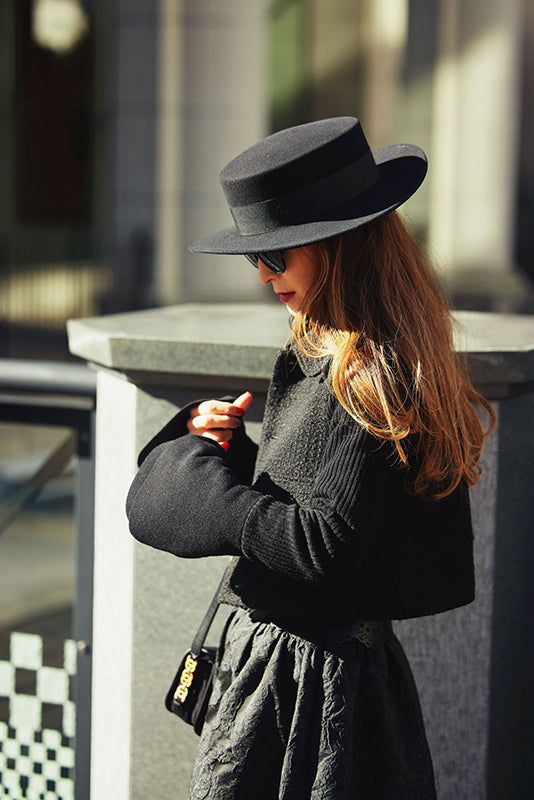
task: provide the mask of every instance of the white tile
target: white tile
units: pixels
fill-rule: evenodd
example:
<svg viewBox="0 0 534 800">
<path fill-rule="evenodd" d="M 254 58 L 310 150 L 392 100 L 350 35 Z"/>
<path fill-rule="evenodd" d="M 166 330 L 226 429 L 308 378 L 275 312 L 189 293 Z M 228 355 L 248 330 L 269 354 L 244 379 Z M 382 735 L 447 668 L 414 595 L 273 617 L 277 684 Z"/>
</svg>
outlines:
<svg viewBox="0 0 534 800">
<path fill-rule="evenodd" d="M 0 695 L 5 696 L 10 696 L 14 694 L 15 688 L 15 667 L 9 662 L 0 662 Z M 0 741 L 2 741 L 1 730 L 0 732 Z"/>
<path fill-rule="evenodd" d="M 41 725 L 41 702 L 37 697 L 22 695 L 16 695 L 10 699 L 10 725 L 17 730 L 17 734 L 22 738 L 29 738 L 32 732 L 40 729 Z"/>
<path fill-rule="evenodd" d="M 42 664 L 42 640 L 40 636 L 32 634 L 20 633 L 14 632 L 11 636 L 10 659 L 13 665 L 20 668 L 31 669 L 39 669 Z"/>
<path fill-rule="evenodd" d="M 69 701 L 64 704 L 63 711 L 63 729 L 64 735 L 71 738 L 75 736 L 76 732 L 76 707 L 74 702 Z"/>
<path fill-rule="evenodd" d="M 64 667 L 67 673 L 72 676 L 76 674 L 77 670 L 77 651 L 76 642 L 70 639 L 64 642 Z"/>
<path fill-rule="evenodd" d="M 41 701 L 49 703 L 62 704 L 68 701 L 69 689 L 69 679 L 67 674 L 63 669 L 44 667 L 39 670 L 37 677 L 37 696 Z"/>
<path fill-rule="evenodd" d="M 43 735 L 43 744 L 48 748 L 58 750 L 61 746 L 62 736 L 60 732 L 52 729 L 43 729 L 42 733 Z"/>
<path fill-rule="evenodd" d="M 74 796 L 74 784 L 73 780 L 69 779 L 60 779 L 56 785 L 57 796 L 59 796 L 64 800 L 73 800 Z"/>
</svg>

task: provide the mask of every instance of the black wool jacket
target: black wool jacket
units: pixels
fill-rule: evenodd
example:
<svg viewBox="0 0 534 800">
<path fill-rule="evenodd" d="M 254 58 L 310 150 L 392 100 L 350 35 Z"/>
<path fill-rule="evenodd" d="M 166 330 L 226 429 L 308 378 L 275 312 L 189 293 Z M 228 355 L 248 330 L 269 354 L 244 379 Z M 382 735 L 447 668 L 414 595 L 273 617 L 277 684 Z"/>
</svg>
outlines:
<svg viewBox="0 0 534 800">
<path fill-rule="evenodd" d="M 436 613 L 471 602 L 474 596 L 473 543 L 468 490 L 463 484 L 443 500 L 430 501 L 405 490 L 406 471 L 399 468 L 394 446 L 373 436 L 354 422 L 332 394 L 325 379 L 326 363 L 306 358 L 289 347 L 278 356 L 271 382 L 259 449 L 239 428 L 227 453 L 217 444 L 206 438 L 185 434 L 189 408 L 182 410 L 145 448 L 126 503 L 131 533 L 141 542 L 185 558 L 233 554 L 220 595 L 221 602 L 266 612 L 276 618 L 286 616 L 338 621 L 402 619 Z"/>
</svg>

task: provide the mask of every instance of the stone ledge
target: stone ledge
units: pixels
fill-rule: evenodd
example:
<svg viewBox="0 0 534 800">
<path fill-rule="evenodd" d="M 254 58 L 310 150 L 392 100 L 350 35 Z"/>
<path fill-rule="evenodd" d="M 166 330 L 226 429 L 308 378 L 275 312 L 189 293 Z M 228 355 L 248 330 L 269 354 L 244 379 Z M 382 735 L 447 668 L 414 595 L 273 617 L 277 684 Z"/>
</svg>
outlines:
<svg viewBox="0 0 534 800">
<path fill-rule="evenodd" d="M 229 375 L 265 379 L 270 377 L 274 358 L 287 339 L 289 331 L 287 311 L 283 307 L 269 304 L 185 304 L 183 305 L 86 319 L 70 320 L 67 324 L 70 352 L 95 364 L 125 373 L 159 373 L 183 375 L 193 374 L 206 376 Z"/>
<path fill-rule="evenodd" d="M 457 324 L 455 332 L 455 343 L 458 351 L 468 353 L 471 380 L 478 385 L 509 385 L 528 384 L 534 381 L 534 317 L 522 315 L 467 311 L 458 311 L 453 313 Z"/>
<path fill-rule="evenodd" d="M 144 382 L 181 382 L 190 376 L 232 376 L 269 380 L 275 355 L 289 337 L 288 316 L 285 308 L 274 304 L 185 304 L 178 306 L 68 321 L 69 346 L 72 353 L 94 364 L 120 372 L 136 381 L 142 376 Z M 499 313 L 461 311 L 454 314 L 458 324 L 455 333 L 457 350 L 468 353 L 471 378 L 479 385 L 525 384 L 534 381 L 534 317 Z"/>
</svg>

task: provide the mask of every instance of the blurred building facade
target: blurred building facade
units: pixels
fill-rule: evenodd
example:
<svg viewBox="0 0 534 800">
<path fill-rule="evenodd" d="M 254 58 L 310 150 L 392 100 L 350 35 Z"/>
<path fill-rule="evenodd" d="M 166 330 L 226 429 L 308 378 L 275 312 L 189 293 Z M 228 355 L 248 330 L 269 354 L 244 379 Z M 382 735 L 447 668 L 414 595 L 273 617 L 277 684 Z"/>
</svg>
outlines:
<svg viewBox="0 0 534 800">
<path fill-rule="evenodd" d="M 204 234 L 231 223 L 218 182 L 218 172 L 230 158 L 271 130 L 331 115 L 358 115 L 373 149 L 397 141 L 413 141 L 428 151 L 430 166 L 428 179 L 405 211 L 433 260 L 455 304 L 464 308 L 533 311 L 530 287 L 534 274 L 534 113 L 531 101 L 534 90 L 534 0 L 335 0 L 47 0 L 4 0 L 0 5 L 0 356 L 68 358 L 64 332 L 65 318 L 187 302 L 221 302 L 266 299 L 254 275 L 240 259 L 189 254 L 187 245 Z"/>
</svg>

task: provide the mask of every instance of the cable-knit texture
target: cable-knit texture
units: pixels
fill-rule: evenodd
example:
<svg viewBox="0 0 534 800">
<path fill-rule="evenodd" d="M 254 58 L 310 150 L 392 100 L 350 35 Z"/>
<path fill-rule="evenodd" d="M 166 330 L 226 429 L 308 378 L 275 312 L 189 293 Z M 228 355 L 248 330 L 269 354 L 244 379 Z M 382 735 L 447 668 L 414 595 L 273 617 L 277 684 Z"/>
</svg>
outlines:
<svg viewBox="0 0 534 800">
<path fill-rule="evenodd" d="M 247 485 L 254 447 L 241 431 L 227 454 L 210 439 L 184 435 L 184 415 L 178 417 L 144 451 L 144 460 L 129 493 L 127 508 L 131 531 L 141 541 L 185 558 L 227 554 L 243 556 L 232 561 L 219 599 L 231 604 L 284 615 L 290 607 L 295 616 L 344 620 L 405 618 L 435 613 L 472 601 L 474 588 L 471 527 L 468 495 L 464 486 L 440 502 L 429 502 L 404 491 L 405 476 L 396 463 L 393 447 L 357 426 L 331 394 L 324 375 L 328 364 L 306 358 L 290 349 L 280 354 L 273 373 L 252 485 Z M 236 460 L 248 463 L 238 476 Z"/>
</svg>

